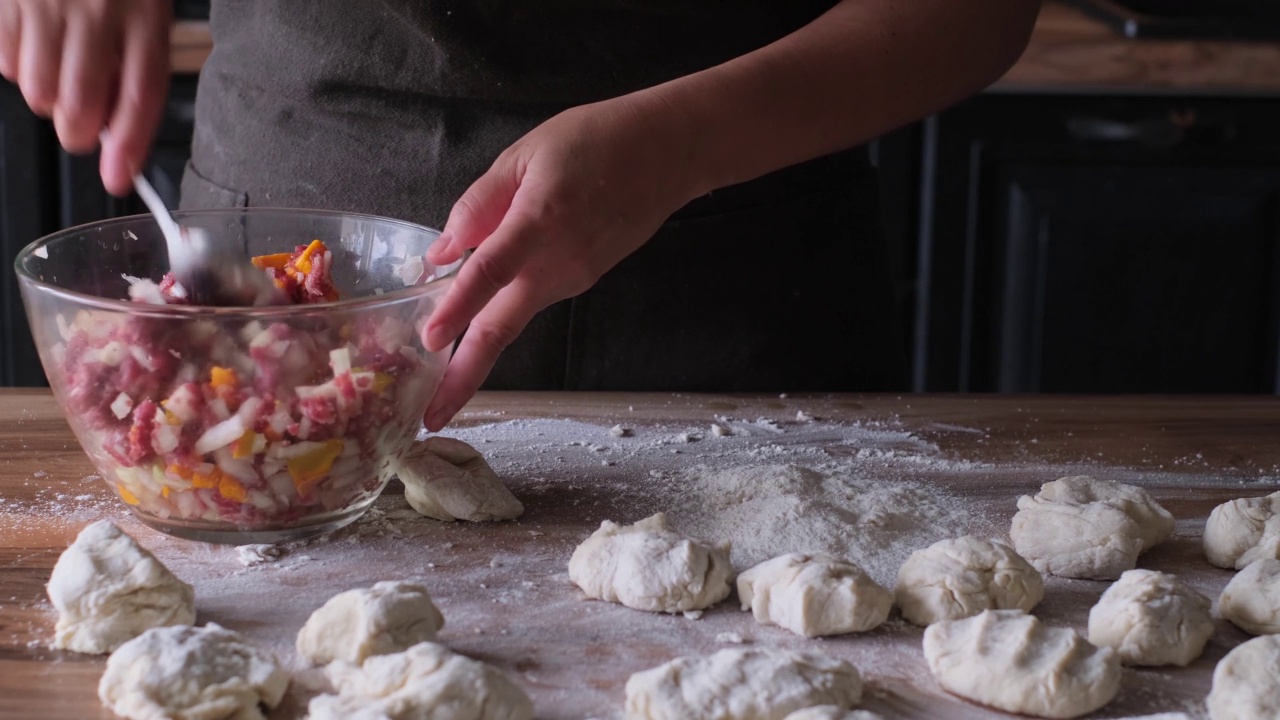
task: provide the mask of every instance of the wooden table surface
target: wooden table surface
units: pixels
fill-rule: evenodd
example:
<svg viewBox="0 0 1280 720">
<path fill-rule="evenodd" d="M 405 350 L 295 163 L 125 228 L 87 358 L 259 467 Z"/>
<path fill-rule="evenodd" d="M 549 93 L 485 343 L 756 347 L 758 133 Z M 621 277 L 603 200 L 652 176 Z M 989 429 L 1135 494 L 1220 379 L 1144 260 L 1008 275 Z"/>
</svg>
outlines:
<svg viewBox="0 0 1280 720">
<path fill-rule="evenodd" d="M 328 540 L 292 549 L 279 563 L 249 569 L 239 564 L 232 548 L 175 540 L 134 522 L 99 480 L 83 480 L 94 472 L 49 396 L 41 391 L 0 391 L 0 718 L 106 718 L 94 695 L 104 659 L 48 650 L 55 617 L 43 589 L 58 555 L 84 524 L 110 516 L 196 588 L 198 622 L 215 621 L 242 631 L 284 656 L 304 617 L 335 592 L 386 578 L 424 578 L 448 619 L 440 641 L 504 668 L 531 693 L 540 718 L 619 718 L 625 677 L 686 652 L 713 652 L 733 632 L 760 644 L 815 649 L 854 660 L 870 684 L 866 706 L 889 717 L 997 718 L 1007 716 L 946 696 L 929 678 L 919 651 L 920 631 L 895 620 L 872 633 L 811 641 L 757 625 L 730 600 L 698 620 L 646 614 L 603 603 L 581 601 L 563 573 L 569 553 L 605 517 L 632 522 L 647 513 L 645 483 L 652 472 L 641 455 L 614 454 L 616 462 L 599 463 L 600 483 L 588 472 L 549 473 L 534 455 L 553 465 L 583 444 L 560 450 L 529 434 L 552 418 L 579 421 L 579 431 L 611 441 L 607 428 L 622 421 L 638 435 L 707 427 L 714 419 L 777 420 L 778 436 L 756 444 L 783 449 L 812 441 L 824 458 L 857 451 L 839 437 L 867 437 L 866 428 L 886 428 L 929 449 L 898 454 L 918 479 L 966 492 L 1006 529 L 1015 497 L 1061 475 L 1083 473 L 1147 486 L 1180 519 L 1174 539 L 1141 558 L 1139 566 L 1174 570 L 1214 598 L 1231 574 L 1208 566 L 1199 553 L 1199 535 L 1210 508 L 1229 498 L 1265 494 L 1280 485 L 1280 401 L 1268 398 L 1114 398 L 984 396 L 824 396 L 820 397 L 486 393 L 467 407 L 454 428 L 473 442 L 492 431 L 496 442 L 481 446 L 527 506 L 518 522 L 474 525 L 435 523 L 407 512 L 393 485 L 368 519 Z M 1216 661 L 1247 636 L 1222 621 L 1203 658 L 1186 669 L 1126 670 L 1121 695 L 1095 717 L 1120 717 L 1164 710 L 1198 711 Z M 1037 614 L 1047 621 L 1083 629 L 1088 610 L 1106 584 L 1053 579 Z M 292 696 L 272 718 L 300 717 L 307 697 L 323 682 L 283 657 L 296 673 Z M 825 433 L 805 435 L 795 419 L 798 409 L 817 417 Z"/>
</svg>

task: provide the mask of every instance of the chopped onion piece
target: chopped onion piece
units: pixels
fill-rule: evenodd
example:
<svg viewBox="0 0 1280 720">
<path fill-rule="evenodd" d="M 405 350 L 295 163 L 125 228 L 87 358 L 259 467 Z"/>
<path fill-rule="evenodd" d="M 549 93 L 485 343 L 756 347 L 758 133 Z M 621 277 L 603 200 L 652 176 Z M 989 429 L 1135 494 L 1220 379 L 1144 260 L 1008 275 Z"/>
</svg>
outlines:
<svg viewBox="0 0 1280 720">
<path fill-rule="evenodd" d="M 344 374 L 351 371 L 351 360 L 350 349 L 347 345 L 330 351 L 330 364 L 335 376 Z"/>
<path fill-rule="evenodd" d="M 130 396 L 121 391 L 117 396 L 110 407 L 117 419 L 123 419 L 130 414 L 134 406 L 134 402 Z"/>
<path fill-rule="evenodd" d="M 193 449 L 197 455 L 203 455 L 224 447 L 238 440 L 244 433 L 246 428 L 242 419 L 237 414 L 209 428 L 196 442 Z M 211 405 L 220 401 L 216 400 Z"/>
</svg>

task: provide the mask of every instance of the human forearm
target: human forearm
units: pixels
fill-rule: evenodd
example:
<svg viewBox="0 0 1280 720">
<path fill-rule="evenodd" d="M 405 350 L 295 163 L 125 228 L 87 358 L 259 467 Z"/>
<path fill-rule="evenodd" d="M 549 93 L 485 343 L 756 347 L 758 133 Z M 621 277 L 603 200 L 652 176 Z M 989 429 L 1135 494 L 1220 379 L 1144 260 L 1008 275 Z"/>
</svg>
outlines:
<svg viewBox="0 0 1280 720">
<path fill-rule="evenodd" d="M 1038 0 L 911 0 L 844 0 L 813 23 L 762 49 L 729 62 L 639 93 L 633 100 L 680 123 L 678 157 L 692 197 L 808 159 L 856 145 L 939 110 L 978 91 L 998 79 L 1023 51 L 1040 5 Z"/>
</svg>

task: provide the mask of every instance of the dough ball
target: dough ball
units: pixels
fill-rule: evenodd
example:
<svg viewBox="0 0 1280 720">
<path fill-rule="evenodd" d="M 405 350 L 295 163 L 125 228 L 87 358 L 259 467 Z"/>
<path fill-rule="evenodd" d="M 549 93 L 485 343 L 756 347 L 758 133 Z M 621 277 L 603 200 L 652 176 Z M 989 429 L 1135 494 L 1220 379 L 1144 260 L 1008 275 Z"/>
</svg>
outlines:
<svg viewBox="0 0 1280 720">
<path fill-rule="evenodd" d="M 107 653 L 154 627 L 194 624 L 194 588 L 173 575 L 163 564 L 110 521 L 102 520 L 86 526 L 56 562 L 46 591 L 59 616 L 55 632 L 54 647 L 90 654 Z"/>
<path fill-rule="evenodd" d="M 940 541 L 927 548 L 913 552 L 900 569 L 895 587 L 895 598 L 905 619 L 916 625 L 925 626 L 938 621 L 961 619 L 989 609 L 1019 609 L 1028 612 L 1043 599 L 1044 589 L 1042 577 L 1034 567 L 1006 545 L 969 536 Z"/>
<path fill-rule="evenodd" d="M 1207 699 L 1210 720 L 1274 720 L 1280 716 L 1280 635 L 1265 635 L 1241 644 L 1226 655 L 1216 666 L 1213 676 L 1212 689 Z"/>
<path fill-rule="evenodd" d="M 806 555 L 792 553 L 766 561 L 742 573 L 737 580 L 737 589 L 743 610 L 752 610 L 755 620 L 762 624 L 773 624 L 805 637 L 814 637 L 867 631 L 885 622 L 892 605 L 892 596 L 855 565 L 824 555 Z"/>
<path fill-rule="evenodd" d="M 444 618 L 432 601 L 425 587 L 407 582 L 385 581 L 366 589 L 354 589 L 335 595 L 311 615 L 297 636 L 296 645 L 299 655 L 316 665 L 324 665 L 338 659 L 358 664 L 371 656 L 400 652 L 421 642 L 435 640 L 439 629 L 444 625 Z"/>
<path fill-rule="evenodd" d="M 1122 664 L 1148 666 L 1174 665 L 1185 666 L 1200 656 L 1215 627 L 1210 613 L 1211 601 L 1173 575 L 1147 570 L 1128 570 L 1105 592 L 1089 614 L 1088 639 L 1093 645 L 1111 647 L 1118 653 Z"/>
<path fill-rule="evenodd" d="M 1233 500 L 1218 506 L 1211 512 L 1203 535 L 1203 549 L 1208 560 L 1216 566 L 1229 569 L 1243 569 L 1257 559 L 1274 559 L 1280 557 L 1280 491 L 1267 496 Z"/>
<path fill-rule="evenodd" d="M 1225 588 L 1219 599 L 1219 614 L 1243 630 L 1256 635 L 1280 634 L 1280 560 L 1265 559 L 1254 562 L 1234 576 Z"/>
<path fill-rule="evenodd" d="M 514 519 L 523 513 L 523 505 L 502 482 L 496 473 L 475 448 L 456 439 L 436 436 L 414 444 L 396 464 L 396 473 L 404 484 L 406 499 L 414 510 L 425 516 L 448 522 L 459 520 L 478 522 Z"/>
<path fill-rule="evenodd" d="M 1043 625 L 1037 618 L 1017 610 L 989 610 L 967 619 L 932 623 L 924 633 L 923 649 L 930 671 L 945 690 L 967 699 L 1009 712 L 1051 718 L 1074 718 L 1094 711 L 1113 700 L 1119 689 L 1121 675 L 1118 655 L 1109 648 L 1096 648 L 1070 629 Z"/>
<path fill-rule="evenodd" d="M 569 563 L 569 577 L 589 598 L 615 602 L 634 609 L 656 612 L 676 613 L 705 609 L 729 596 L 732 572 L 729 544 L 712 546 L 696 540 L 684 538 L 671 530 L 663 513 L 658 513 L 628 527 L 605 520 L 597 531 L 576 548 Z"/>
<path fill-rule="evenodd" d="M 313 697 L 309 705 L 309 720 L 533 720 L 533 705 L 525 692 L 504 674 L 488 664 L 458 654 L 439 644 L 424 642 L 399 653 L 371 657 L 360 666 L 339 660 L 326 668 L 326 674 L 339 694 Z"/>
<path fill-rule="evenodd" d="M 119 647 L 109 658 L 98 688 L 100 700 L 114 713 L 130 720 L 154 720 L 162 718 L 265 720 L 261 707 L 274 708 L 281 702 L 288 685 L 288 676 L 271 655 L 252 646 L 240 634 L 209 622 L 205 627 L 182 626 L 153 628 Z"/>
<path fill-rule="evenodd" d="M 884 720 L 880 715 L 865 710 L 846 710 L 837 706 L 825 705 L 803 709 L 793 712 L 786 716 L 784 720 Z"/>
<path fill-rule="evenodd" d="M 1100 481 L 1084 476 L 1073 476 L 1044 484 L 1036 496 L 1022 496 L 1017 503 L 1019 510 L 1012 522 L 1011 535 L 1016 550 L 1038 570 L 1063 577 L 1104 580 L 1114 580 L 1125 570 L 1134 569 L 1138 555 L 1168 538 L 1174 528 L 1174 519 L 1144 489 L 1128 485 Z"/>
<path fill-rule="evenodd" d="M 705 656 L 679 657 L 661 666 L 631 675 L 626 684 L 625 717 L 629 720 L 688 720 L 692 718 L 714 718 L 718 720 L 783 720 L 794 711 L 819 705 L 833 705 L 839 708 L 849 708 L 861 701 L 862 681 L 857 669 L 845 661 L 816 654 L 762 648 L 756 649 L 730 648 Z"/>
</svg>

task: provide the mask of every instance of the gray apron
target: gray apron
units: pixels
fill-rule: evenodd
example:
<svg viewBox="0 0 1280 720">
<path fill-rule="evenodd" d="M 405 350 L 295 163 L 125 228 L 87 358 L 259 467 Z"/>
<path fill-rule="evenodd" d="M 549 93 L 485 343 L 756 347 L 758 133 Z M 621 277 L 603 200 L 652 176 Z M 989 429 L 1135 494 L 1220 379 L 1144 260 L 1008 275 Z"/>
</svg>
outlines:
<svg viewBox="0 0 1280 720">
<path fill-rule="evenodd" d="M 767 44 L 812 20 L 834 2 L 813 0 L 546 0 L 542 2 L 387 0 L 213 0 L 211 18 L 215 49 L 201 72 L 191 161 L 182 182 L 183 208 L 258 206 L 325 208 L 386 215 L 440 228 L 457 197 L 516 139 L 566 107 L 616 96 L 717 64 Z M 697 199 L 675 214 L 650 242 L 611 271 L 591 291 L 543 311 L 504 355 L 485 386 L 494 389 L 769 391 L 904 389 L 905 358 L 877 213 L 876 177 L 862 148 L 808 162 Z"/>
</svg>

